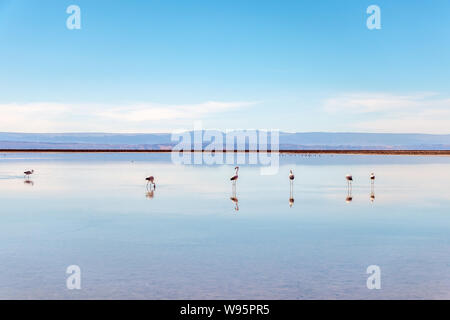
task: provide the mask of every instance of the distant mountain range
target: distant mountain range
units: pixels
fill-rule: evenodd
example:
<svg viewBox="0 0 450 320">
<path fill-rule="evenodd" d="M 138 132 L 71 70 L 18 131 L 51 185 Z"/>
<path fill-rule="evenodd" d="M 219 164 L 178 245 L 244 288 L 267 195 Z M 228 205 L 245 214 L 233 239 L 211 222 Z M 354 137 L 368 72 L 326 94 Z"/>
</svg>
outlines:
<svg viewBox="0 0 450 320">
<path fill-rule="evenodd" d="M 401 149 L 410 150 L 450 150 L 450 135 L 416 134 L 360 133 L 328 133 L 322 132 L 294 133 L 280 132 L 280 150 L 321 149 L 325 150 L 330 149 L 366 149 L 397 150 Z M 129 149 L 148 150 L 168 150 L 178 143 L 171 140 L 171 133 L 139 134 L 80 133 L 47 133 L 43 134 L 25 133 L 0 133 L 0 149 L 110 149 L 125 150 Z"/>
</svg>

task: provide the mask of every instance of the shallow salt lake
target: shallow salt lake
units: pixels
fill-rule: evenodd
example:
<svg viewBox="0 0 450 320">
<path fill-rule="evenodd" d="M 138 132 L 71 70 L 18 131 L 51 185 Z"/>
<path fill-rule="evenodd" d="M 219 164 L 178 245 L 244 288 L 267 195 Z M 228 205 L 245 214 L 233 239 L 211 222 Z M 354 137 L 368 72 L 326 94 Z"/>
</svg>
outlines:
<svg viewBox="0 0 450 320">
<path fill-rule="evenodd" d="M 319 156 L 281 155 L 278 174 L 261 176 L 259 165 L 240 165 L 236 194 L 239 211 L 231 200 L 232 188 L 229 179 L 234 173 L 234 165 L 177 165 L 172 163 L 170 154 L 42 154 L 0 153 L 0 299 L 339 299 L 450 298 L 450 157 L 323 155 Z M 381 268 L 381 290 L 368 290 L 366 268 L 375 264 Z M 81 290 L 68 290 L 66 268 L 77 264 L 81 269 Z M 294 205 L 289 207 L 289 168 L 295 172 Z M 148 193 L 144 177 L 155 175 L 157 187 L 152 196 Z M 347 203 L 346 173 L 353 174 L 352 202 Z M 370 172 L 376 173 L 373 203 L 369 178 Z M 35 173 L 28 182 L 24 178 L 22 172 L 34 168 Z"/>
</svg>

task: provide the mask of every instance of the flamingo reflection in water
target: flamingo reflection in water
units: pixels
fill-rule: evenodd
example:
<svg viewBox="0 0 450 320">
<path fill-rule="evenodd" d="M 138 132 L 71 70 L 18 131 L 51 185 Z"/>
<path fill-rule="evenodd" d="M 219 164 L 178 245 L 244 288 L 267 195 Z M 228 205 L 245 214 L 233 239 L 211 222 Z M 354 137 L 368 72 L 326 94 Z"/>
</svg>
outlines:
<svg viewBox="0 0 450 320">
<path fill-rule="evenodd" d="M 233 195 L 229 198 L 231 199 L 235 206 L 235 211 L 239 211 L 238 200 L 237 196 L 235 195 Z"/>
<path fill-rule="evenodd" d="M 294 199 L 292 196 L 289 200 L 289 207 L 291 207 L 292 208 L 294 204 Z"/>
</svg>

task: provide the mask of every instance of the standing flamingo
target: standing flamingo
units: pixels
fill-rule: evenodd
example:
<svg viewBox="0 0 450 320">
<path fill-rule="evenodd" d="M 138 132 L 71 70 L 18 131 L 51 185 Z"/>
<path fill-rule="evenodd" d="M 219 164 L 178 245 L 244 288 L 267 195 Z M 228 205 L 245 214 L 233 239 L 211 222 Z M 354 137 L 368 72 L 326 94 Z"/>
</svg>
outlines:
<svg viewBox="0 0 450 320">
<path fill-rule="evenodd" d="M 238 179 L 238 174 L 239 168 L 237 165 L 235 168 L 235 175 L 230 178 L 230 179 L 232 182 L 232 195 L 230 198 L 235 205 L 235 210 L 237 211 L 239 210 L 238 203 L 238 199 L 236 193 L 236 183 Z"/>
<path fill-rule="evenodd" d="M 31 174 L 32 175 L 34 172 L 34 170 L 30 170 L 32 171 L 25 171 L 24 174 L 25 175 L 24 178 L 27 177 L 29 178 Z"/>
<path fill-rule="evenodd" d="M 352 193 L 352 185 L 353 179 L 352 175 L 348 174 L 347 173 L 346 177 L 348 189 L 347 191 L 348 191 L 346 199 L 346 202 L 349 203 L 353 200 Z"/>
<path fill-rule="evenodd" d="M 346 178 L 349 188 L 350 187 L 352 186 L 353 179 L 352 175 L 348 174 L 347 173 Z"/>
<path fill-rule="evenodd" d="M 239 166 L 235 167 L 235 175 L 230 178 L 231 181 L 233 181 L 233 183 L 237 183 L 236 182 L 238 179 L 238 175 L 239 167 L 237 167 Z"/>
<path fill-rule="evenodd" d="M 352 182 L 353 180 L 353 178 L 351 174 L 347 174 L 346 176 L 346 180 L 349 182 Z"/>
<path fill-rule="evenodd" d="M 230 179 L 232 182 L 232 192 L 235 192 L 236 187 L 236 183 L 238 179 L 238 174 L 239 168 L 237 165 L 235 168 L 235 175 L 230 178 Z"/>
<path fill-rule="evenodd" d="M 291 169 L 290 171 L 289 178 L 292 182 L 295 178 L 294 173 L 293 175 L 293 170 Z"/>
<path fill-rule="evenodd" d="M 156 185 L 154 181 L 155 180 L 154 176 L 150 176 L 144 179 L 147 181 L 147 189 L 150 184 L 150 189 L 154 190 L 156 189 Z"/>
<path fill-rule="evenodd" d="M 370 174 L 371 186 L 371 191 L 370 198 L 371 202 L 374 202 L 375 198 L 375 192 L 374 188 L 375 178 L 375 174 L 373 173 Z"/>
<path fill-rule="evenodd" d="M 294 203 L 293 190 L 293 184 L 295 177 L 292 170 L 290 170 L 289 178 L 290 182 L 290 191 L 289 206 L 292 207 Z"/>
</svg>

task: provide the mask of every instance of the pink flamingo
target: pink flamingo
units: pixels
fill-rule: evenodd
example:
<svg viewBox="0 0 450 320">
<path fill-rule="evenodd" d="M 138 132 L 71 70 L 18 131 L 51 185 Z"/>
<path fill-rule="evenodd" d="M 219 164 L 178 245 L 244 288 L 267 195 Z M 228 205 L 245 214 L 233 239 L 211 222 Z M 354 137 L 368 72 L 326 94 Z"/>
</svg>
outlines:
<svg viewBox="0 0 450 320">
<path fill-rule="evenodd" d="M 34 170 L 30 170 L 32 171 L 25 171 L 24 173 L 26 178 L 27 176 L 29 179 L 30 175 L 32 175 L 34 172 Z"/>
<path fill-rule="evenodd" d="M 237 167 L 239 166 L 235 167 L 235 175 L 230 178 L 230 180 L 234 182 L 235 183 L 238 179 L 238 175 L 239 167 Z"/>
<path fill-rule="evenodd" d="M 156 185 L 154 181 L 155 180 L 154 176 L 150 176 L 144 179 L 147 181 L 147 189 L 150 183 L 150 187 L 152 188 L 152 186 L 154 191 L 156 189 Z"/>
<path fill-rule="evenodd" d="M 347 173 L 346 178 L 348 186 L 348 192 L 346 200 L 347 203 L 349 203 L 353 200 L 352 193 L 352 185 L 353 179 L 352 175 L 348 174 Z"/>
<path fill-rule="evenodd" d="M 292 170 L 291 169 L 289 174 L 290 186 L 290 191 L 289 206 L 292 207 L 294 203 L 293 190 L 293 184 L 295 177 Z"/>
</svg>

